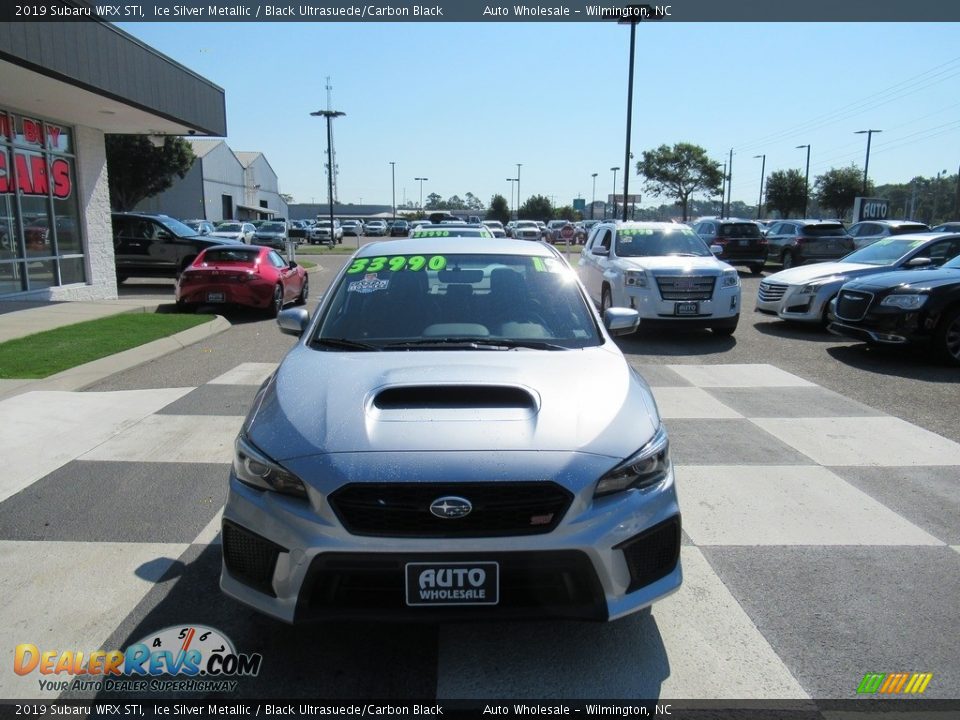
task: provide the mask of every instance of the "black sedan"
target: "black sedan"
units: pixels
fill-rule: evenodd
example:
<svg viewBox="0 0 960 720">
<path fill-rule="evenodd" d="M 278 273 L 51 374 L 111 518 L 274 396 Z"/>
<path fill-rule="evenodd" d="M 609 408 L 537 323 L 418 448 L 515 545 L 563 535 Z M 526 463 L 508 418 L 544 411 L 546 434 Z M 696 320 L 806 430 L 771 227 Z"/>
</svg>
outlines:
<svg viewBox="0 0 960 720">
<path fill-rule="evenodd" d="M 960 255 L 938 268 L 881 273 L 846 283 L 838 294 L 834 307 L 834 320 L 828 327 L 835 334 L 878 344 L 931 344 L 936 352 L 949 363 L 960 366 Z"/>
</svg>

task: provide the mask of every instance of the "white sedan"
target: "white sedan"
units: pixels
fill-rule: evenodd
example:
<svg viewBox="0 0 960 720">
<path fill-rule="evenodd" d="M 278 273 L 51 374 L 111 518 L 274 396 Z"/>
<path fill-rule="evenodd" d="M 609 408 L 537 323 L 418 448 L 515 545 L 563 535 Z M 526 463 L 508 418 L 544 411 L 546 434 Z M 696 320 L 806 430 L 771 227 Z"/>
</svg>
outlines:
<svg viewBox="0 0 960 720">
<path fill-rule="evenodd" d="M 227 238 L 247 244 L 251 243 L 256 231 L 255 226 L 247 222 L 222 222 L 217 224 L 214 232 L 208 234 L 208 237 L 214 237 Z"/>
</svg>

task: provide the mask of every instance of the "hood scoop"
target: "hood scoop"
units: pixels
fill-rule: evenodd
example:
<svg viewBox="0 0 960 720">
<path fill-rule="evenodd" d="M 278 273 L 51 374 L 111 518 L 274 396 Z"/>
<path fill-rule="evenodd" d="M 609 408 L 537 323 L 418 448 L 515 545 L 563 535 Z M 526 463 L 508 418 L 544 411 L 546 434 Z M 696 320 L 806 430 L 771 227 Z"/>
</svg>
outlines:
<svg viewBox="0 0 960 720">
<path fill-rule="evenodd" d="M 391 386 L 375 390 L 368 404 L 368 415 L 385 422 L 410 421 L 420 422 L 433 420 L 440 421 L 528 420 L 536 415 L 539 409 L 539 398 L 535 392 L 522 386 L 467 384 L 443 384 Z"/>
</svg>

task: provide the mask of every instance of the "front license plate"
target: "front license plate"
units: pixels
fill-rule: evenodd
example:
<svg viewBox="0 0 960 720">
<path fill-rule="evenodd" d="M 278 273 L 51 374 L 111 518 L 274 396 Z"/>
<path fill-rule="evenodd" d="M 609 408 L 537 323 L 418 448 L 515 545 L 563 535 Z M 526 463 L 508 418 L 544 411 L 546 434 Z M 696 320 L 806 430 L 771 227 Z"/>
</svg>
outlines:
<svg viewBox="0 0 960 720">
<path fill-rule="evenodd" d="M 220 303 L 224 302 L 224 292 L 207 292 L 207 302 L 214 303 Z"/>
<path fill-rule="evenodd" d="M 495 562 L 457 563 L 422 563 L 412 562 L 405 565 L 406 583 L 407 606 L 489 605 L 496 605 L 499 600 L 499 565 Z"/>
<path fill-rule="evenodd" d="M 699 314 L 699 302 L 678 302 L 675 306 L 675 314 L 680 316 L 695 315 Z"/>
<path fill-rule="evenodd" d="M 749 242 L 749 240 L 743 239 L 737 241 L 738 246 L 743 247 L 744 247 L 748 246 Z"/>
</svg>

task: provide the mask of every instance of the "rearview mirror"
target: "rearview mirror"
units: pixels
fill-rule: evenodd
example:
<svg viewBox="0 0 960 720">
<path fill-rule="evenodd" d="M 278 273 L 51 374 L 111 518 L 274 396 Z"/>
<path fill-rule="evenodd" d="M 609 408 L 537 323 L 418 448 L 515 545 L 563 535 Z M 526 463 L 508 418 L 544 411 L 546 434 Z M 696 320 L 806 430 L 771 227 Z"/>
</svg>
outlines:
<svg viewBox="0 0 960 720">
<path fill-rule="evenodd" d="M 609 248 L 604 247 L 600 246 L 595 246 L 591 251 L 592 255 L 603 256 L 609 256 Z"/>
<path fill-rule="evenodd" d="M 277 317 L 277 323 L 282 333 L 300 337 L 306 329 L 309 323 L 309 314 L 304 308 L 292 308 L 281 311 Z"/>
<path fill-rule="evenodd" d="M 708 247 L 713 255 L 718 255 L 722 254 L 723 250 L 722 246 L 717 244 L 713 244 Z"/>
<path fill-rule="evenodd" d="M 610 334 L 616 336 L 629 334 L 634 332 L 638 329 L 640 322 L 639 312 L 635 309 L 616 307 L 612 307 L 604 310 L 603 321 L 604 325 Z"/>
</svg>

